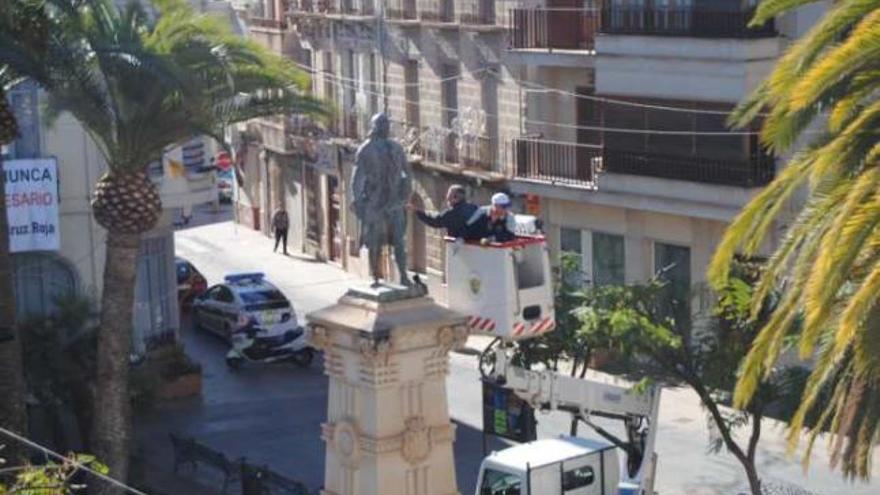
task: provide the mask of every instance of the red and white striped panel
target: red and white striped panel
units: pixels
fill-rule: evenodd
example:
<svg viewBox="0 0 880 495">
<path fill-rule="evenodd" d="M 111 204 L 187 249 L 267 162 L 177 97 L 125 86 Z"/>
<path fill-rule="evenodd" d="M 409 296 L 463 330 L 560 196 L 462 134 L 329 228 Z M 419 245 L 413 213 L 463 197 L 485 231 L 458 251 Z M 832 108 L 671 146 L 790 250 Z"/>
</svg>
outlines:
<svg viewBox="0 0 880 495">
<path fill-rule="evenodd" d="M 533 336 L 550 331 L 555 327 L 555 321 L 553 317 L 547 317 L 542 320 L 538 320 L 530 324 L 523 322 L 518 322 L 514 324 L 512 331 L 512 337 L 519 337 L 525 335 Z"/>
<path fill-rule="evenodd" d="M 541 320 L 537 321 L 532 324 L 529 330 L 532 335 L 535 335 L 549 331 L 555 327 L 555 321 L 553 317 L 548 317 Z"/>
<path fill-rule="evenodd" d="M 477 316 L 470 316 L 468 322 L 470 329 L 474 331 L 485 332 L 489 332 L 494 331 L 496 325 L 493 319 Z"/>
</svg>

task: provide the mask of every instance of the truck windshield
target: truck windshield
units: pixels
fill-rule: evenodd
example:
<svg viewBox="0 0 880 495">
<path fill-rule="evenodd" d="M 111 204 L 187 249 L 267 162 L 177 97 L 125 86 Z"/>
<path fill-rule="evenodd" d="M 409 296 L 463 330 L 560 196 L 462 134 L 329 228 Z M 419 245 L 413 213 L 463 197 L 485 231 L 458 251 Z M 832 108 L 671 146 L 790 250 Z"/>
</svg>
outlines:
<svg viewBox="0 0 880 495">
<path fill-rule="evenodd" d="M 517 475 L 491 469 L 485 469 L 480 490 L 480 495 L 520 495 L 520 491 L 521 483 L 520 479 Z"/>
</svg>

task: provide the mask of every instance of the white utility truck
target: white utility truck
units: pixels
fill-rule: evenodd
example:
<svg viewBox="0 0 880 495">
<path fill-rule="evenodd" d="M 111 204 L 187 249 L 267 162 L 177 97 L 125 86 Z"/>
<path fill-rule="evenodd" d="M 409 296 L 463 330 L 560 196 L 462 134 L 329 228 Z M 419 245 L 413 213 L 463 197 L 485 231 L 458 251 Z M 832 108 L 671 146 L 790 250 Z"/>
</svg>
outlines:
<svg viewBox="0 0 880 495">
<path fill-rule="evenodd" d="M 481 358 L 481 372 L 485 379 L 510 391 L 539 411 L 564 411 L 593 429 L 604 441 L 590 440 L 572 436 L 532 441 L 493 453 L 481 464 L 476 495 L 654 495 L 653 484 L 656 457 L 654 453 L 660 389 L 652 386 L 640 394 L 620 386 L 517 367 L 511 363 L 509 342 L 537 337 L 555 329 L 553 282 L 546 242 L 542 235 L 519 232 L 518 238 L 508 243 L 483 245 L 448 239 L 446 246 L 448 307 L 468 316 L 468 323 L 472 332 L 495 336 L 500 345 L 492 345 Z M 596 418 L 619 420 L 624 433 L 617 436 L 596 423 Z"/>
<path fill-rule="evenodd" d="M 481 464 L 476 495 L 652 495 L 656 462 L 654 451 L 661 390 L 657 387 L 649 387 L 641 393 L 616 385 L 561 375 L 551 370 L 537 371 L 512 366 L 506 346 L 499 346 L 492 351 L 494 359 L 487 372 L 488 379 L 512 392 L 539 411 L 567 411 L 576 420 L 589 426 L 606 441 L 591 440 L 570 436 L 538 440 L 491 453 Z M 596 423 L 597 418 L 619 420 L 624 432 L 623 439 Z"/>
</svg>

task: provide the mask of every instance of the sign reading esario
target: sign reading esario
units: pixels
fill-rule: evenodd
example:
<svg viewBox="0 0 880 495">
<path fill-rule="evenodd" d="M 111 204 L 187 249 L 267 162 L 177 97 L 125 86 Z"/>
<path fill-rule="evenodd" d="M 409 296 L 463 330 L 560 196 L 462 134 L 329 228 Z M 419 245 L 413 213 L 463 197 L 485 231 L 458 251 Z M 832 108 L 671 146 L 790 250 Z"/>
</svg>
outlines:
<svg viewBox="0 0 880 495">
<path fill-rule="evenodd" d="M 60 230 L 58 208 L 58 185 L 57 164 L 55 158 L 39 158 L 3 161 L 3 182 L 5 186 L 5 199 L 9 230 L 8 234 L 11 253 L 42 250 L 54 251 L 59 249 L 60 241 Z"/>
</svg>

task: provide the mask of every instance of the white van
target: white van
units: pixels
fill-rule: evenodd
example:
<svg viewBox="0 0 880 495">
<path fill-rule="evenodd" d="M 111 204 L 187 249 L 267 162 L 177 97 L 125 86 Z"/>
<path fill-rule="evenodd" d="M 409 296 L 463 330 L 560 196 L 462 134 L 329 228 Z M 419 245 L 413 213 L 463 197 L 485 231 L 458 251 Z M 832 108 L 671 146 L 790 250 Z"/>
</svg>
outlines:
<svg viewBox="0 0 880 495">
<path fill-rule="evenodd" d="M 518 445 L 492 454 L 485 458 L 481 466 L 476 495 L 615 495 L 625 493 L 619 485 L 620 467 L 617 448 L 613 445 L 599 441 L 575 437 L 561 437 L 554 439 L 544 439 Z"/>
</svg>

